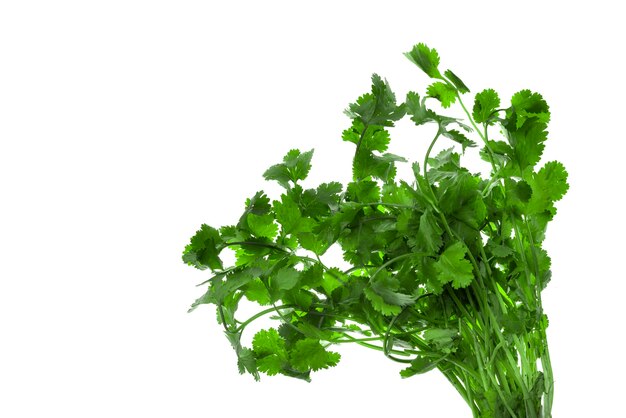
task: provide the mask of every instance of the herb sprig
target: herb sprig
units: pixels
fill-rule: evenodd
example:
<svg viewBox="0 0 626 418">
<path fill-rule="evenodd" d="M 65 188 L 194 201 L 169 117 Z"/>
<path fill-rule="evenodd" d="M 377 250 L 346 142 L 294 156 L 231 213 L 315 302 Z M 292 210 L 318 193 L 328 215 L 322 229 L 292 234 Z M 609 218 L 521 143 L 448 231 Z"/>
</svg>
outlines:
<svg viewBox="0 0 626 418">
<path fill-rule="evenodd" d="M 553 160 L 538 167 L 548 134 L 549 108 L 542 96 L 526 89 L 514 94 L 506 108 L 493 88 L 475 94 L 471 113 L 462 98 L 471 91 L 452 70 L 441 71 L 438 52 L 420 43 L 404 55 L 433 80 L 423 96 L 413 91 L 399 104 L 387 81 L 374 73 L 370 90 L 345 109 L 352 122 L 341 137 L 356 146 L 352 162 L 353 180 L 345 186 L 335 181 L 307 189 L 303 185 L 311 168 L 313 151 L 292 150 L 264 173 L 264 178 L 281 184 L 285 193 L 273 201 L 262 190 L 246 200 L 245 210 L 236 224 L 216 229 L 203 224 L 183 251 L 183 261 L 199 269 L 213 271 L 206 293 L 193 303 L 191 310 L 202 304 L 216 304 L 219 322 L 236 353 L 239 371 L 255 376 L 280 374 L 310 381 L 310 373 L 337 365 L 341 356 L 330 349 L 333 344 L 356 344 L 382 352 L 386 357 L 405 366 L 400 375 L 405 378 L 438 369 L 465 399 L 475 417 L 550 417 L 553 398 L 553 377 L 546 335 L 548 320 L 543 310 L 541 293 L 551 279 L 549 256 L 542 247 L 547 225 L 556 213 L 555 203 L 568 191 L 567 172 L 562 164 Z M 396 164 L 407 159 L 387 152 L 393 124 L 406 116 L 416 125 L 433 124 L 438 128 L 421 163 L 412 163 L 413 179 L 396 180 Z M 480 146 L 479 155 L 492 169 L 487 178 L 471 172 L 460 163 L 466 151 Z M 242 335 L 251 323 L 273 313 L 278 326 L 256 332 L 250 348 L 242 345 Z M 321 259 L 331 246 L 339 245 L 350 268 L 345 270 L 326 265 Z M 427 105 L 430 100 L 437 100 L 444 109 L 459 104 L 467 118 L 463 120 L 437 113 Z M 236 317 L 238 307 L 244 300 L 262 306 L 258 313 L 245 320 Z M 225 268 L 219 254 L 226 248 L 235 249 L 236 263 Z M 446 141 L 452 146 L 432 156 L 435 143 Z"/>
</svg>

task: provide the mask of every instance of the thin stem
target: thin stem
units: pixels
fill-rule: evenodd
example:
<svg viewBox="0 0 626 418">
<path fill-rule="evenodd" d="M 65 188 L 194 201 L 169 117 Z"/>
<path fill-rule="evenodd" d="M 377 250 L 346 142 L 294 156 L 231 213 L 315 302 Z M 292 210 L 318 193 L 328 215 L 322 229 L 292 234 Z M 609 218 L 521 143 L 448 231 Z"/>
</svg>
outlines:
<svg viewBox="0 0 626 418">
<path fill-rule="evenodd" d="M 294 308 L 296 305 L 286 304 L 285 305 L 281 305 L 277 307 L 275 305 L 271 308 L 266 309 L 252 316 L 245 321 L 240 323 L 240 324 L 235 331 L 239 332 L 243 330 L 248 325 L 255 320 L 269 313 L 276 312 L 277 309 L 283 309 Z"/>
<path fill-rule="evenodd" d="M 409 257 L 422 255 L 423 256 L 427 255 L 426 253 L 416 252 L 413 252 L 409 253 L 403 254 L 392 259 L 388 261 L 382 265 L 370 276 L 370 280 L 371 280 L 381 271 L 390 265 L 396 262 Z"/>
<path fill-rule="evenodd" d="M 440 125 L 435 136 L 431 142 L 428 148 L 424 159 L 423 166 L 423 176 L 426 180 L 426 182 L 429 186 L 430 191 L 434 199 L 434 193 L 431 187 L 430 188 L 430 183 L 428 177 L 427 167 L 429 158 L 430 158 L 430 154 L 437 140 L 441 134 L 442 130 Z"/>
<path fill-rule="evenodd" d="M 364 126 L 359 138 L 355 151 L 355 153 L 353 159 L 353 167 L 358 155 L 362 142 L 367 131 L 369 127 L 367 124 L 364 124 Z"/>
<path fill-rule="evenodd" d="M 221 321 L 224 328 L 227 333 L 231 333 L 232 331 L 230 330 L 226 324 L 225 315 L 223 310 L 223 306 L 222 304 L 218 304 L 218 310 L 220 318 Z"/>
<path fill-rule="evenodd" d="M 462 371 L 464 384 L 465 385 L 468 396 L 468 403 L 472 411 L 473 416 L 474 418 L 478 418 L 480 417 L 479 412 L 477 406 L 474 401 L 473 396 L 473 391 L 471 387 L 471 383 L 465 372 L 466 371 Z"/>
<path fill-rule="evenodd" d="M 243 241 L 239 242 L 230 242 L 222 244 L 226 247 L 227 246 L 242 246 L 246 245 L 251 246 L 256 246 L 263 247 L 280 251 L 286 253 L 291 253 L 291 251 L 289 251 L 283 248 L 270 244 L 251 241 Z"/>
<path fill-rule="evenodd" d="M 369 348 L 379 351 L 384 352 L 385 348 L 383 347 L 367 343 L 351 336 L 348 334 L 344 334 L 350 341 Z M 391 353 L 402 355 L 409 356 L 410 354 L 406 352 L 398 350 L 390 350 Z M 412 360 L 399 359 L 392 357 L 388 357 L 392 359 L 392 360 L 404 363 L 410 363 Z M 343 342 L 349 342 L 347 341 L 340 341 Z"/>
</svg>

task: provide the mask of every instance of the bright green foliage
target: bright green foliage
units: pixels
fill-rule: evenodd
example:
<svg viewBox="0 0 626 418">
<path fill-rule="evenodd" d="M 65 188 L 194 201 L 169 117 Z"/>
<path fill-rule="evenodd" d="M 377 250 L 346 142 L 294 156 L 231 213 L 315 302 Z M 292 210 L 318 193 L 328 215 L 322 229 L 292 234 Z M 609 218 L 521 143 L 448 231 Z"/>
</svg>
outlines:
<svg viewBox="0 0 626 418">
<path fill-rule="evenodd" d="M 445 70 L 444 74 L 451 83 L 455 86 L 459 93 L 463 94 L 465 93 L 469 93 L 470 91 L 469 89 L 459 77 L 450 70 Z"/>
<path fill-rule="evenodd" d="M 220 247 L 222 241 L 217 230 L 205 224 L 204 223 L 192 238 L 190 244 L 186 246 L 183 256 L 183 261 L 190 265 L 202 270 L 209 268 L 216 270 L 222 268 L 222 263 L 218 256 L 220 251 Z"/>
<path fill-rule="evenodd" d="M 438 99 L 441 103 L 444 108 L 449 108 L 456 101 L 457 89 L 454 85 L 441 82 L 435 82 L 428 87 L 427 92 L 429 96 Z"/>
<path fill-rule="evenodd" d="M 438 278 L 442 284 L 451 283 L 455 289 L 469 286 L 474 277 L 471 263 L 465 257 L 467 249 L 462 242 L 456 242 L 445 250 L 434 265 L 438 273 Z"/>
<path fill-rule="evenodd" d="M 411 119 L 417 126 L 430 122 L 436 122 L 440 119 L 434 112 L 424 106 L 425 98 L 420 100 L 418 93 L 412 92 L 408 92 L 406 99 L 406 109 L 408 114 L 411 115 Z"/>
<path fill-rule="evenodd" d="M 298 180 L 305 180 L 311 168 L 311 161 L 313 153 L 313 150 L 302 153 L 296 149 L 292 149 L 285 156 L 282 163 L 274 165 L 267 170 L 264 174 L 265 180 L 275 180 L 284 187 L 288 189 L 290 180 L 293 184 L 296 184 Z"/>
<path fill-rule="evenodd" d="M 345 113 L 353 119 L 359 120 L 366 126 L 376 125 L 383 126 L 393 126 L 393 122 L 398 120 L 404 116 L 403 108 L 396 105 L 396 100 L 395 95 L 391 90 L 389 84 L 375 73 L 372 77 L 372 92 L 363 95 L 354 103 L 349 105 Z"/>
<path fill-rule="evenodd" d="M 494 113 L 500 105 L 500 100 L 497 92 L 492 89 L 486 89 L 476 95 L 472 115 L 476 123 L 492 123 L 496 114 Z"/>
<path fill-rule="evenodd" d="M 420 43 L 405 55 L 434 81 L 420 94 L 411 91 L 400 104 L 386 80 L 374 74 L 370 90 L 348 105 L 345 114 L 351 119 L 341 136 L 344 146 L 354 146 L 351 181 L 346 184 L 335 182 L 306 186 L 314 151 L 291 150 L 263 174 L 266 180 L 279 182 L 284 193 L 271 199 L 261 191 L 248 199 L 236 224 L 217 229 L 203 224 L 183 251 L 183 262 L 202 270 L 211 269 L 213 276 L 201 284 L 206 289 L 189 310 L 208 304 L 217 306 L 217 319 L 235 352 L 238 370 L 259 379 L 261 374 L 287 376 L 309 381 L 311 373 L 335 366 L 341 358 L 329 346 L 352 343 L 379 350 L 391 360 L 404 364 L 400 375 L 405 378 L 438 369 L 464 397 L 476 418 L 550 418 L 554 382 L 547 347 L 548 320 L 542 308 L 541 293 L 552 278 L 550 257 L 542 246 L 548 224 L 556 215 L 556 204 L 569 189 L 565 167 L 558 161 L 540 163 L 548 136 L 549 108 L 542 96 L 526 89 L 515 94 L 506 106 L 493 88 L 476 93 L 471 115 L 462 100 L 470 90 L 453 71 L 441 69 L 438 52 Z M 391 128 L 405 116 L 417 127 L 427 124 L 437 129 L 422 160 L 412 163 L 412 178 L 399 180 L 397 166 L 408 160 L 392 153 Z M 253 336 L 251 347 L 242 345 L 242 336 L 250 324 L 262 318 L 280 322 L 275 328 L 262 329 Z M 473 147 L 489 166 L 487 177 L 470 171 L 462 163 Z M 445 109 L 456 105 L 465 112 L 466 121 L 430 109 L 434 99 Z M 340 249 L 348 269 L 335 268 L 326 253 L 332 247 Z M 259 304 L 259 313 L 242 319 L 240 304 Z M 221 255 L 225 247 L 234 250 L 234 264 L 225 267 Z"/>
<path fill-rule="evenodd" d="M 430 78 L 442 78 L 438 68 L 440 61 L 439 55 L 435 49 L 430 49 L 425 44 L 421 43 L 414 46 L 410 52 L 405 53 L 405 56 L 426 73 Z"/>
<path fill-rule="evenodd" d="M 340 358 L 339 353 L 326 351 L 319 340 L 306 338 L 296 342 L 290 353 L 290 362 L 297 371 L 305 372 L 309 370 L 314 371 L 334 366 L 339 362 Z"/>
</svg>

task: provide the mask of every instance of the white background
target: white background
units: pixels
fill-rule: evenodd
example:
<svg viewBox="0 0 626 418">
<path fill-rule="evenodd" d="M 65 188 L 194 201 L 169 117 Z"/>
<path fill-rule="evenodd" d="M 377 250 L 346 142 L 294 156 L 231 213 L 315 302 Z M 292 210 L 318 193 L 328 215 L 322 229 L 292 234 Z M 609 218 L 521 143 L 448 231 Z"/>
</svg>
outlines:
<svg viewBox="0 0 626 418">
<path fill-rule="evenodd" d="M 452 68 L 475 93 L 491 86 L 505 99 L 522 87 L 541 92 L 551 106 L 552 118 L 545 158 L 562 160 L 570 172 L 570 192 L 560 203 L 545 244 L 553 260 L 553 281 L 544 293 L 556 385 L 554 417 L 626 417 L 624 402 L 624 220 L 624 89 L 623 15 L 614 2 L 494 2 L 242 1 L 110 1 L 2 1 L 0 9 L 0 417 L 157 417 L 214 416 L 226 409 L 238 416 L 374 416 L 404 414 L 428 417 L 469 417 L 469 410 L 451 386 L 436 372 L 401 381 L 398 365 L 362 347 L 338 347 L 344 358 L 337 368 L 313 374 L 313 383 L 266 377 L 259 383 L 237 373 L 234 354 L 208 307 L 187 315 L 188 306 L 203 290 L 193 286 L 209 276 L 181 263 L 181 250 L 202 222 L 218 226 L 235 223 L 247 198 L 262 188 L 276 198 L 278 189 L 263 181 L 261 173 L 292 147 L 316 150 L 309 184 L 349 179 L 352 145 L 341 141 L 340 134 L 350 123 L 341 111 L 368 88 L 373 71 L 387 78 L 401 100 L 409 89 L 424 92 L 428 79 L 401 54 L 419 41 L 439 49 L 443 68 Z M 392 152 L 420 160 L 431 132 L 401 123 L 393 133 Z"/>
</svg>

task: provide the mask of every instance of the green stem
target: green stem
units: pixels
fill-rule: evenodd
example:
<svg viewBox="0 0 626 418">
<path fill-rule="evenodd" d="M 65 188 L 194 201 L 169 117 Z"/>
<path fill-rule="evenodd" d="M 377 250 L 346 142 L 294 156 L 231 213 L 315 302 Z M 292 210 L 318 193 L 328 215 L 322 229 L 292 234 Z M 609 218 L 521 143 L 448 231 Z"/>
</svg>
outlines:
<svg viewBox="0 0 626 418">
<path fill-rule="evenodd" d="M 429 186 L 432 196 L 436 200 L 434 193 L 431 187 L 430 188 L 430 183 L 428 177 L 427 167 L 429 158 L 430 158 L 430 154 L 437 140 L 441 134 L 442 130 L 441 126 L 439 126 L 436 134 L 434 138 L 431 142 L 428 148 L 424 159 L 423 166 L 423 176 L 426 180 L 426 182 Z"/>
<path fill-rule="evenodd" d="M 287 250 L 277 246 L 270 244 L 263 243 L 251 241 L 243 241 L 241 242 L 232 242 L 224 243 L 224 247 L 231 246 L 254 246 L 263 247 L 271 249 L 280 251 L 286 253 L 291 253 L 291 252 Z"/>
<path fill-rule="evenodd" d="M 296 305 L 286 304 L 285 305 L 281 305 L 277 307 L 275 306 L 271 308 L 266 309 L 252 316 L 245 321 L 240 323 L 240 324 L 235 331 L 240 332 L 244 330 L 246 326 L 255 320 L 269 313 L 276 312 L 277 309 L 283 309 L 294 308 Z"/>
<path fill-rule="evenodd" d="M 377 269 L 370 277 L 370 281 L 381 271 L 390 265 L 396 262 L 409 257 L 416 256 L 424 256 L 428 255 L 426 253 L 416 252 L 413 252 L 409 253 L 403 254 L 392 259 L 386 262 Z"/>
<path fill-rule="evenodd" d="M 355 153 L 353 159 L 353 165 L 354 163 L 354 159 L 355 161 L 358 154 L 363 140 L 369 126 L 366 124 L 364 124 L 363 128 L 356 146 Z"/>
</svg>

